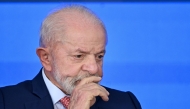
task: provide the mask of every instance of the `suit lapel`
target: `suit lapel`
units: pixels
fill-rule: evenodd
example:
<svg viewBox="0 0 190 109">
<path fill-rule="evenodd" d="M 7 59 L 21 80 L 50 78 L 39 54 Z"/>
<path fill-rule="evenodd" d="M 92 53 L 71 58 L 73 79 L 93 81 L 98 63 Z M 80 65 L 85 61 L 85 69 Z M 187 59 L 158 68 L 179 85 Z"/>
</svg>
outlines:
<svg viewBox="0 0 190 109">
<path fill-rule="evenodd" d="M 44 97 L 43 99 L 30 102 L 25 103 L 25 105 L 26 109 L 53 109 L 53 107 L 51 99 L 48 98 L 50 97 Z"/>
<path fill-rule="evenodd" d="M 33 101 L 25 103 L 25 105 L 26 109 L 53 109 L 53 105 L 50 95 L 43 79 L 42 74 L 42 68 L 41 71 L 39 73 L 32 81 L 33 92 L 32 93 L 39 99 L 36 99 Z"/>
</svg>

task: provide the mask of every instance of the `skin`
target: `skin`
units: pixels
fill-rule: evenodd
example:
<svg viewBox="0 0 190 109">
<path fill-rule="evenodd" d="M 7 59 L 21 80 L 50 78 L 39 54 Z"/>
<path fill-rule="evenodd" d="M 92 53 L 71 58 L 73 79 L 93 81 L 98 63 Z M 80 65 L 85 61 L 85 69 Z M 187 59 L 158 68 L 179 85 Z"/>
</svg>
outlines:
<svg viewBox="0 0 190 109">
<path fill-rule="evenodd" d="M 73 77 L 79 74 L 88 73 L 94 75 L 98 75 L 99 77 L 95 76 L 91 76 L 78 81 L 76 86 L 71 94 L 70 103 L 68 109 L 88 109 L 94 104 L 96 100 L 95 96 L 100 96 L 104 101 L 108 101 L 109 99 L 108 97 L 109 93 L 106 89 L 98 84 L 98 83 L 103 75 L 102 70 L 103 61 L 103 57 L 105 53 L 106 38 L 104 30 L 102 26 L 89 20 L 85 21 L 84 18 L 81 22 L 82 16 L 76 13 L 72 15 L 66 16 L 66 21 L 63 22 L 63 24 L 67 25 L 64 37 L 62 37 L 62 33 L 57 33 L 57 38 L 59 38 L 59 41 L 53 42 L 52 46 L 48 46 L 45 48 L 39 47 L 36 51 L 44 68 L 44 71 L 49 80 L 59 88 L 65 93 L 67 93 L 55 79 L 53 75 L 54 71 L 54 64 L 56 63 L 58 71 L 65 77 Z"/>
</svg>

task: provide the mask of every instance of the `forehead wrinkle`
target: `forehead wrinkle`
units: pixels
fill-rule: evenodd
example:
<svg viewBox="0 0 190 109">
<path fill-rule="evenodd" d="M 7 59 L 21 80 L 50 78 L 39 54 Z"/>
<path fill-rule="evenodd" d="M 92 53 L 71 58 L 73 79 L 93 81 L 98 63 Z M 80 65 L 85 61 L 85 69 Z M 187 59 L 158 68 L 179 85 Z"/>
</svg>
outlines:
<svg viewBox="0 0 190 109">
<path fill-rule="evenodd" d="M 95 42 L 93 41 L 88 43 L 84 42 L 80 42 L 76 39 L 71 39 L 67 36 L 65 36 L 64 39 L 63 39 L 60 41 L 58 42 L 61 42 L 63 44 L 69 44 L 71 52 L 77 52 L 82 53 L 89 54 L 93 53 L 91 54 L 105 53 L 105 46 L 100 43 L 96 41 Z"/>
<path fill-rule="evenodd" d="M 79 47 L 78 48 L 76 44 L 75 46 L 75 44 L 71 42 L 66 40 L 62 40 L 62 42 L 61 40 L 62 44 L 66 43 L 72 46 L 74 50 L 73 51 L 77 52 L 86 53 L 91 52 L 86 50 L 85 50 Z"/>
<path fill-rule="evenodd" d="M 65 38 L 58 42 L 60 42 L 64 43 L 62 44 L 67 43 L 73 46 L 78 46 L 78 43 L 81 47 L 81 45 L 85 47 L 82 48 L 87 47 L 90 45 L 91 46 L 95 46 L 93 48 L 99 45 L 100 44 L 102 44 L 98 41 L 92 41 L 90 42 L 89 40 L 89 43 L 84 42 L 80 42 L 76 39 L 71 39 L 73 40 L 69 39 L 69 41 L 66 36 Z M 106 46 L 102 47 L 103 48 Z"/>
<path fill-rule="evenodd" d="M 89 54 L 91 52 L 80 48 L 78 48 L 74 51 L 81 53 Z"/>
<path fill-rule="evenodd" d="M 74 51 L 76 52 L 88 54 L 93 54 L 92 53 L 90 53 L 90 51 L 86 51 L 80 48 L 78 48 Z M 104 49 L 102 50 L 101 50 L 95 53 L 94 54 L 98 54 L 103 53 L 105 54 L 106 50 Z M 92 51 L 94 50 L 90 50 Z M 94 48 L 93 47 L 93 49 L 94 49 Z"/>
</svg>

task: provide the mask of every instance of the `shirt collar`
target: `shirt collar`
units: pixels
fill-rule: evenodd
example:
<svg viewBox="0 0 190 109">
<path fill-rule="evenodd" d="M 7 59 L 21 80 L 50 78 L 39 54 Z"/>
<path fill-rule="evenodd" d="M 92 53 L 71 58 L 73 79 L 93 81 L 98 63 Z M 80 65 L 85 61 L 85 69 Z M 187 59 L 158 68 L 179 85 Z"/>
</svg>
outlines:
<svg viewBox="0 0 190 109">
<path fill-rule="evenodd" d="M 53 103 L 54 104 L 58 102 L 59 102 L 59 100 L 65 96 L 66 96 L 62 91 L 49 80 L 46 76 L 44 72 L 44 69 L 42 69 L 42 75 L 45 83 L 49 92 L 52 99 Z"/>
</svg>

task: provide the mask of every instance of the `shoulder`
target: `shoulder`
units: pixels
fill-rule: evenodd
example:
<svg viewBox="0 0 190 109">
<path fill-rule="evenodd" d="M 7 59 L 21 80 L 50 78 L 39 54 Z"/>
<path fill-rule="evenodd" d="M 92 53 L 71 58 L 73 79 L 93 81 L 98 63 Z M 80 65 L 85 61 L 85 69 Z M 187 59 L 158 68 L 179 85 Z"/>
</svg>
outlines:
<svg viewBox="0 0 190 109">
<path fill-rule="evenodd" d="M 24 108 L 24 104 L 27 102 L 34 101 L 38 99 L 38 97 L 37 96 L 33 94 L 32 89 L 32 82 L 28 80 L 29 81 L 25 81 L 20 83 L 16 85 L 13 85 L 0 88 L 0 109 L 11 109 L 13 108 L 18 109 L 22 109 Z"/>
<path fill-rule="evenodd" d="M 4 95 L 8 94 L 8 95 L 17 93 L 18 95 L 18 93 L 21 94 L 21 92 L 28 92 L 32 90 L 32 89 L 31 85 L 32 87 L 31 83 L 32 85 L 31 80 L 27 80 L 27 81 L 22 82 L 15 85 L 13 85 L 2 87 L 0 89 L 2 94 L 3 92 L 3 95 L 6 94 Z"/>
<path fill-rule="evenodd" d="M 31 80 L 26 80 L 15 85 L 13 85 L 2 87 L 1 86 L 0 91 L 4 97 L 7 97 L 12 96 L 12 98 L 15 97 L 24 97 L 28 95 L 32 95 L 31 94 L 33 91 L 34 86 L 34 82 L 36 83 L 35 85 L 39 85 L 39 87 L 43 86 L 40 84 L 44 84 L 40 81 L 44 81 L 43 80 L 40 72 L 38 75 Z M 10 97 L 9 99 L 11 99 Z"/>
<path fill-rule="evenodd" d="M 103 86 L 110 94 L 109 97 L 109 101 L 105 103 L 105 104 L 109 105 L 107 104 L 111 105 L 112 108 L 110 109 L 114 109 L 118 108 L 117 106 L 121 107 L 119 108 L 122 109 L 141 109 L 140 103 L 139 102 L 133 93 L 129 91 L 126 92 L 110 88 Z M 129 108 L 130 107 L 132 108 Z"/>
<path fill-rule="evenodd" d="M 120 96 L 130 98 L 135 100 L 136 99 L 137 99 L 133 93 L 129 91 L 126 91 L 126 92 L 114 89 L 108 87 L 102 86 L 110 93 L 110 97 L 114 96 L 115 97 L 122 97 Z"/>
<path fill-rule="evenodd" d="M 20 83 L 16 85 L 7 86 L 3 87 L 0 88 L 0 95 L 3 100 L 0 100 L 8 103 L 9 102 L 15 102 L 19 103 L 17 102 L 22 102 L 22 100 L 26 100 L 28 96 L 33 95 L 31 94 L 32 92 L 32 87 L 31 83 L 32 85 L 31 81 L 27 80 L 29 81 L 25 81 Z"/>
</svg>

